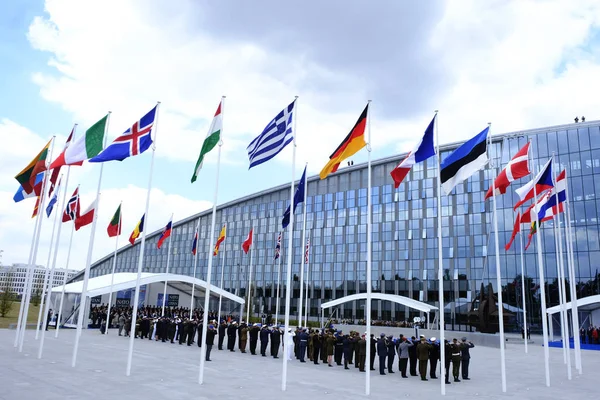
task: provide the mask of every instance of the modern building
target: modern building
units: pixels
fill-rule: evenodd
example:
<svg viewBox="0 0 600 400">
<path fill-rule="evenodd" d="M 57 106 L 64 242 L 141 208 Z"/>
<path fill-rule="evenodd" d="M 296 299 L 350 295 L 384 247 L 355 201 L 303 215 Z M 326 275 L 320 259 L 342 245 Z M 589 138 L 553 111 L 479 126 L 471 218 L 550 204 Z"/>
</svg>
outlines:
<svg viewBox="0 0 600 400">
<path fill-rule="evenodd" d="M 28 264 L 14 264 L 11 266 L 0 266 L 0 289 L 6 292 L 7 286 L 11 293 L 15 293 L 19 296 L 23 295 L 28 268 Z M 68 269 L 63 269 L 55 268 L 53 279 L 52 287 L 62 285 L 65 280 L 65 274 L 67 281 L 73 278 L 79 271 Z M 37 265 L 39 266 L 35 266 L 33 282 L 33 289 L 32 293 L 42 293 L 45 273 L 48 271 L 45 267 Z"/>
<path fill-rule="evenodd" d="M 406 154 L 373 161 L 372 167 L 372 228 L 372 287 L 374 291 L 402 295 L 436 305 L 438 297 L 437 267 L 438 263 L 437 218 L 442 217 L 444 285 L 447 320 L 449 324 L 464 324 L 471 300 L 476 298 L 482 284 L 491 283 L 496 291 L 495 247 L 492 218 L 492 200 L 484 201 L 484 197 L 493 177 L 527 141 L 531 141 L 536 173 L 549 157 L 555 157 L 556 174 L 565 168 L 568 174 L 578 294 L 582 296 L 600 293 L 600 250 L 598 214 L 600 199 L 595 196 L 600 187 L 600 120 L 494 135 L 490 152 L 493 166 L 479 172 L 455 188 L 451 195 L 442 197 L 441 211 L 437 206 L 436 159 L 432 158 L 414 167 L 400 187 L 395 189 L 389 173 Z M 320 316 L 320 303 L 366 290 L 367 206 L 367 165 L 349 163 L 324 181 L 315 176 L 308 179 L 306 233 L 310 243 L 310 316 Z M 219 285 L 223 267 L 224 288 L 241 296 L 246 294 L 250 256 L 243 253 L 240 245 L 254 228 L 254 270 L 252 281 L 257 287 L 252 302 L 253 313 L 275 312 L 279 265 L 274 259 L 276 241 L 281 228 L 281 216 L 290 199 L 289 185 L 285 184 L 223 204 L 217 207 L 215 234 L 226 224 L 227 237 L 221 253 L 213 265 L 212 283 Z M 508 252 L 504 250 L 513 229 L 515 214 L 511 207 L 518 201 L 514 190 L 531 178 L 524 178 L 513 183 L 506 194 L 497 198 L 500 244 L 500 263 L 504 300 L 515 314 L 515 325 L 522 317 L 520 245 L 519 238 Z M 170 273 L 192 275 L 194 262 L 191 252 L 191 244 L 196 224 L 200 225 L 197 277 L 206 280 L 211 212 L 207 211 L 174 223 Z M 527 314 L 535 331 L 540 322 L 540 297 L 535 239 L 524 255 Z M 542 224 L 544 263 L 549 307 L 558 303 L 557 262 L 553 221 Z M 297 312 L 300 284 L 299 280 L 305 245 L 302 241 L 302 207 L 298 207 L 294 223 L 292 315 Z M 167 245 L 160 250 L 155 247 L 160 231 L 148 235 L 143 272 L 164 272 L 167 258 Z M 418 314 L 388 302 L 374 301 L 372 318 L 382 320 L 410 320 Z M 140 248 L 138 243 L 119 249 L 116 270 L 120 272 L 135 272 Z M 364 319 L 364 300 L 342 305 L 337 318 Z M 91 277 L 111 273 L 112 253 L 92 264 Z M 281 289 L 279 295 L 283 306 L 287 253 L 287 231 L 282 242 Z M 442 146 L 442 157 L 446 156 L 461 143 Z M 530 228 L 523 225 L 525 243 Z"/>
</svg>

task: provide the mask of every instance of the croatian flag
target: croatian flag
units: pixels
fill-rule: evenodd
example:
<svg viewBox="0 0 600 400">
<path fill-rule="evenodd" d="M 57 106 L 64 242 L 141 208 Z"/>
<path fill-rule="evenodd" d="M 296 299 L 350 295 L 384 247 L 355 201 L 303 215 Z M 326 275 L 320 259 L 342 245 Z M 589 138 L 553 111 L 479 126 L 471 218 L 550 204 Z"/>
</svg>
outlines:
<svg viewBox="0 0 600 400">
<path fill-rule="evenodd" d="M 160 249 L 165 240 L 171 235 L 172 229 L 172 218 L 165 227 L 157 243 L 157 248 Z"/>
<path fill-rule="evenodd" d="M 411 151 L 408 155 L 390 174 L 393 180 L 396 188 L 400 187 L 399 186 L 411 170 L 412 166 L 425 160 L 435 155 L 434 138 L 434 126 L 437 113 L 431 121 L 426 130 L 424 135 L 415 150 Z"/>
<path fill-rule="evenodd" d="M 156 106 L 138 121 L 134 123 L 133 127 L 127 129 L 122 135 L 118 137 L 105 149 L 96 156 L 90 159 L 89 162 L 103 162 L 115 160 L 122 161 L 127 158 L 141 154 L 150 148 L 153 142 L 153 126 L 155 119 L 157 106 Z"/>
<path fill-rule="evenodd" d="M 552 173 L 552 159 L 549 159 L 540 172 L 536 175 L 534 179 L 529 182 L 525 185 L 517 189 L 516 192 L 520 199 L 520 201 L 515 204 L 514 209 L 515 210 L 520 206 L 529 200 L 534 198 L 535 194 L 539 195 L 545 191 L 553 188 Z M 535 185 L 535 191 L 533 190 Z"/>
</svg>

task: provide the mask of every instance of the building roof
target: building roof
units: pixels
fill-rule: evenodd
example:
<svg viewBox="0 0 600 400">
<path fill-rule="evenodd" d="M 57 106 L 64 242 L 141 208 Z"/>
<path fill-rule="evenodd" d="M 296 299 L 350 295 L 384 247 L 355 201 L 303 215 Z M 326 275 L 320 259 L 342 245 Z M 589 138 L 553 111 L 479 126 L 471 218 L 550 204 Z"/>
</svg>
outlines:
<svg viewBox="0 0 600 400">
<path fill-rule="evenodd" d="M 147 273 L 142 273 L 140 285 L 144 285 L 154 283 L 167 281 L 169 285 L 183 292 L 191 295 L 192 285 L 195 285 L 194 293 L 200 295 L 205 293 L 207 286 L 207 282 L 187 275 Z M 87 297 L 93 297 L 110 293 L 111 291 L 111 275 L 103 275 L 89 279 Z M 136 285 L 137 273 L 115 273 L 112 285 L 112 292 L 135 288 Z M 210 289 L 210 295 L 219 296 L 234 301 L 240 304 L 244 304 L 245 300 L 211 284 Z M 70 293 L 81 294 L 83 289 L 83 281 L 76 281 L 65 285 L 65 293 Z M 63 285 L 52 288 L 52 292 L 62 292 Z"/>
<path fill-rule="evenodd" d="M 594 296 L 589 296 L 577 299 L 577 309 L 580 311 L 592 311 L 600 308 L 600 295 L 592 295 Z M 561 311 L 561 305 L 557 305 L 547 309 L 547 314 L 551 315 Z M 565 306 L 567 310 L 571 309 L 571 302 L 567 302 Z"/>
<path fill-rule="evenodd" d="M 373 300 L 384 300 L 394 302 L 422 312 L 427 312 L 436 311 L 438 308 L 429 304 L 425 303 L 402 296 L 376 292 L 375 292 L 370 295 Z M 321 309 L 330 308 L 348 302 L 358 300 L 365 300 L 368 294 L 364 293 L 359 293 L 337 299 L 321 304 Z"/>
</svg>

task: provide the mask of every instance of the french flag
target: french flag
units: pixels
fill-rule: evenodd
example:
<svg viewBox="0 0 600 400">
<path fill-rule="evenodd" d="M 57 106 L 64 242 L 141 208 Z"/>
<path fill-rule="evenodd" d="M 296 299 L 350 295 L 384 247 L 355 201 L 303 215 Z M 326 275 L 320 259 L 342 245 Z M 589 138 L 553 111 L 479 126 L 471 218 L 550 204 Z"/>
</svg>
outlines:
<svg viewBox="0 0 600 400">
<path fill-rule="evenodd" d="M 429 158 L 435 156 L 434 137 L 434 126 L 437 113 L 431 121 L 425 132 L 425 133 L 415 150 L 411 151 L 408 155 L 390 174 L 393 180 L 396 188 L 400 187 L 399 186 L 411 170 L 412 166 Z"/>
<path fill-rule="evenodd" d="M 552 177 L 552 159 L 550 159 L 535 177 L 535 178 L 520 188 L 516 189 L 516 192 L 520 199 L 514 206 L 514 210 L 515 210 L 530 199 L 533 199 L 535 194 L 540 195 L 541 193 L 554 187 Z"/>
<path fill-rule="evenodd" d="M 160 249 L 165 240 L 171 235 L 172 229 L 172 217 L 171 219 L 165 227 L 157 243 L 157 248 Z"/>
</svg>

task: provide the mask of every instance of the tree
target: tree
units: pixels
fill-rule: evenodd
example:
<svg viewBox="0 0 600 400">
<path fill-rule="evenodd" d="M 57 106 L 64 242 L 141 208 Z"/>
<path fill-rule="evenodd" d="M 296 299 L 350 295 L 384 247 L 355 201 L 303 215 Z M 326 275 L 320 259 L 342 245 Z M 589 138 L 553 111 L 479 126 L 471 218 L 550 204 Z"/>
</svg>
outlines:
<svg viewBox="0 0 600 400">
<path fill-rule="evenodd" d="M 31 297 L 31 304 L 33 304 L 35 306 L 39 306 L 39 305 L 41 301 L 41 291 L 38 287 L 33 293 Z"/>
<path fill-rule="evenodd" d="M 14 279 L 13 273 L 9 272 L 5 277 L 5 281 L 0 289 L 0 317 L 6 317 L 11 310 L 13 305 L 13 299 L 12 286 Z"/>
</svg>

